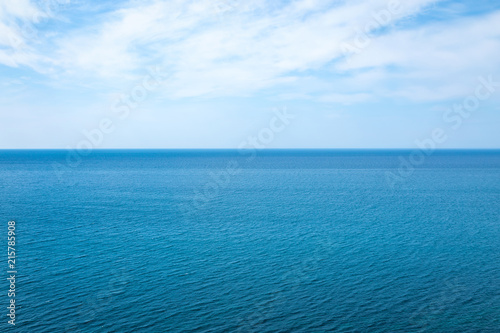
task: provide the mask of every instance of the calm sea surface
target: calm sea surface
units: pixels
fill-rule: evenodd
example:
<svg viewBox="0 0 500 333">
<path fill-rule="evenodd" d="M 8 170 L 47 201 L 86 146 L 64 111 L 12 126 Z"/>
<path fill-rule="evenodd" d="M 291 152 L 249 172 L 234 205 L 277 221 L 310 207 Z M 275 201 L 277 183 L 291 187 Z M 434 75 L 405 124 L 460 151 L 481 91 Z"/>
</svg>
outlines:
<svg viewBox="0 0 500 333">
<path fill-rule="evenodd" d="M 500 332 L 500 151 L 438 151 L 428 156 L 407 151 L 279 150 L 257 152 L 176 150 L 139 150 L 135 151 L 95 151 L 84 157 L 62 151 L 0 151 L 0 215 L 2 246 L 7 247 L 7 221 L 15 220 L 17 233 L 16 332 L 396 332 Z M 7 332 L 7 254 L 4 250 L 4 254 L 0 332 Z"/>
</svg>

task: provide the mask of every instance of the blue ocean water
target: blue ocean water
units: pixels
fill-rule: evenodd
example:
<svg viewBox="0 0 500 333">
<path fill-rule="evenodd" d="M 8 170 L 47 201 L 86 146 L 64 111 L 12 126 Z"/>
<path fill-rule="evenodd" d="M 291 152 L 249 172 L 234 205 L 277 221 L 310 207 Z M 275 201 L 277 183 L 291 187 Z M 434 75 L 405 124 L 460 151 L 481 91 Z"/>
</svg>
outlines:
<svg viewBox="0 0 500 333">
<path fill-rule="evenodd" d="M 229 150 L 165 150 L 95 151 L 84 157 L 64 151 L 5 151 L 0 151 L 0 222 L 6 235 L 8 220 L 15 220 L 17 233 L 16 332 L 33 332 L 500 332 L 500 151 L 436 151 L 429 155 L 403 150 L 275 150 L 254 152 Z M 6 281 L 2 301 L 4 312 L 0 331 L 8 332 Z"/>
</svg>

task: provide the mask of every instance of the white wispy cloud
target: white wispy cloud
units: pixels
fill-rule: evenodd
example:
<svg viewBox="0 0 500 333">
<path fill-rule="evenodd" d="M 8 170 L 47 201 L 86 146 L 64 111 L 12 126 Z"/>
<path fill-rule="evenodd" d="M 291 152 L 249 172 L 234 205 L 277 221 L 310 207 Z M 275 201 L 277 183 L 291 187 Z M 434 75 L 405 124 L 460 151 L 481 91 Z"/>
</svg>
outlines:
<svg viewBox="0 0 500 333">
<path fill-rule="evenodd" d="M 33 65 L 37 61 L 37 57 L 33 55 L 33 50 L 29 48 L 27 40 L 30 38 L 33 32 L 33 25 L 41 20 L 46 14 L 28 0 L 5 0 L 0 3 L 0 64 L 15 67 L 24 64 L 29 64 Z"/>
<path fill-rule="evenodd" d="M 422 26 L 409 30 L 397 31 L 375 38 L 368 49 L 358 54 L 353 54 L 348 61 L 340 63 L 337 67 L 338 71 L 349 72 L 354 72 L 363 70 L 385 72 L 376 82 L 379 87 L 390 82 L 399 82 L 398 87 L 391 87 L 390 95 L 397 95 L 420 101 L 445 99 L 460 96 L 469 92 L 471 82 L 481 75 L 499 74 L 500 34 L 500 10 L 493 13 L 477 17 L 457 18 L 450 22 L 441 22 Z M 372 88 L 376 89 L 375 84 Z"/>
<path fill-rule="evenodd" d="M 144 3 L 131 2 L 128 6 L 102 16 L 101 21 L 90 27 L 85 26 L 58 36 L 57 40 L 45 41 L 54 45 L 54 52 L 38 52 L 39 59 L 23 59 L 28 55 L 34 56 L 32 51 L 15 55 L 15 62 L 40 67 L 41 62 L 64 74 L 77 77 L 95 76 L 102 79 L 125 77 L 153 63 L 159 64 L 171 73 L 173 82 L 169 90 L 175 98 L 224 91 L 231 93 L 256 90 L 282 82 L 285 76 L 292 77 L 289 72 L 316 69 L 341 55 L 340 43 L 357 36 L 353 24 L 362 25 L 374 21 L 373 13 L 388 8 L 387 0 L 339 2 L 316 0 L 295 1 L 277 10 L 264 1 L 257 0 L 249 1 L 244 4 L 232 3 L 221 18 L 216 11 L 221 9 L 212 0 L 186 1 L 151 1 Z M 420 10 L 431 0 L 414 0 L 403 3 L 398 15 L 391 17 L 391 22 Z M 26 0 L 22 11 L 8 13 L 27 19 L 35 17 L 40 11 Z"/>
<path fill-rule="evenodd" d="M 449 98 L 464 92 L 471 76 L 494 72 L 498 69 L 500 44 L 499 12 L 473 17 L 459 17 L 450 22 L 422 23 L 403 29 L 397 24 L 402 20 L 416 17 L 436 4 L 436 0 L 380 0 L 358 1 L 297 0 L 281 5 L 276 2 L 253 0 L 244 2 L 228 0 L 184 0 L 129 2 L 117 9 L 96 15 L 95 22 L 52 35 L 47 34 L 37 43 L 30 43 L 21 31 L 22 22 L 31 22 L 36 29 L 36 22 L 49 14 L 28 0 L 17 1 L 9 0 L 0 4 L 0 63 L 9 66 L 26 65 L 44 74 L 72 84 L 88 87 L 106 85 L 112 88 L 139 77 L 151 66 L 159 66 L 168 78 L 160 97 L 171 99 L 206 96 L 247 96 L 266 89 L 284 87 L 279 96 L 301 96 L 321 102 L 348 104 L 366 101 L 378 97 L 397 97 L 423 101 Z M 21 41 L 13 48 L 11 39 Z M 355 48 L 353 52 L 346 51 L 346 46 Z M 50 13 L 54 20 L 58 13 Z"/>
</svg>

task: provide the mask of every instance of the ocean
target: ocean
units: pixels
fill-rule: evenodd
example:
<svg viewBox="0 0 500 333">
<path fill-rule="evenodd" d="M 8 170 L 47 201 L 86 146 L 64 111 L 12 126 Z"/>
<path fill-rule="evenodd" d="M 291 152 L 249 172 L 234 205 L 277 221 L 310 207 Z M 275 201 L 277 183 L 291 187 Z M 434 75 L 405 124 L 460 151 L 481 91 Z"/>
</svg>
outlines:
<svg viewBox="0 0 500 333">
<path fill-rule="evenodd" d="M 1 332 L 58 332 L 500 332 L 500 150 L 441 150 L 430 152 L 403 150 L 94 150 L 85 156 L 62 150 L 4 150 L 0 152 L 0 222 L 4 233 L 2 246 L 7 247 L 8 221 L 15 221 L 16 240 L 15 327 L 8 324 L 7 252 L 4 252 Z"/>
</svg>

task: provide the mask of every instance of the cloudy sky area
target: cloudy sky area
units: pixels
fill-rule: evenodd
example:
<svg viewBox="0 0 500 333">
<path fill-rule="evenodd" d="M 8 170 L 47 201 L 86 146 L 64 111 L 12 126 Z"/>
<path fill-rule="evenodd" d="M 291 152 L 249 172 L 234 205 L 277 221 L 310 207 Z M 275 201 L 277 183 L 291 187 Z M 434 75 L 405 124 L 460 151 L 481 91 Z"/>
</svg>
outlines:
<svg viewBox="0 0 500 333">
<path fill-rule="evenodd" d="M 428 139 L 435 128 L 443 128 L 448 138 L 439 148 L 500 148 L 500 4 L 499 0 L 461 1 L 406 0 L 329 1 L 325 0 L 168 0 L 162 1 L 0 0 L 0 148 L 73 148 L 85 138 L 83 132 L 98 128 L 103 119 L 108 119 L 114 127 L 95 148 L 235 148 L 250 135 L 257 135 L 274 118 L 273 110 L 286 108 L 296 118 L 266 146 L 272 148 L 415 148 L 417 140 Z M 499 83 L 482 88 L 481 100 L 475 98 L 481 78 Z M 451 110 L 465 101 L 472 111 L 463 116 Z"/>
</svg>

